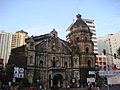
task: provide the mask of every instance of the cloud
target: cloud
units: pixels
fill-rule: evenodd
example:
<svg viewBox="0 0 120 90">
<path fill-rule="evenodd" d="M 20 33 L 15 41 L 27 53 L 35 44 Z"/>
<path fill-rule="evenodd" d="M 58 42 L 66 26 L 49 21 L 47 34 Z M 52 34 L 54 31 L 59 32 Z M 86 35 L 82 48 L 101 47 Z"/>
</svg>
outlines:
<svg viewBox="0 0 120 90">
<path fill-rule="evenodd" d="M 30 36 L 34 35 L 32 36 L 36 36 L 44 34 L 51 32 L 54 27 L 54 25 L 46 24 L 37 24 L 33 26 L 32 26 L 29 28 L 27 28 L 27 27 L 23 29 L 27 32 L 28 32 L 29 37 Z"/>
</svg>

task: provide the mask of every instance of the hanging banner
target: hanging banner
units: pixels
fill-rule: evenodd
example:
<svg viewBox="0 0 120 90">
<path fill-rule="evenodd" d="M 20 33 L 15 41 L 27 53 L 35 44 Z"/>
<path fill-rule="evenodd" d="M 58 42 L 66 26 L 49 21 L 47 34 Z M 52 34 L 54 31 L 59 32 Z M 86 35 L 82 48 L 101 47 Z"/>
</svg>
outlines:
<svg viewBox="0 0 120 90">
<path fill-rule="evenodd" d="M 120 75 L 120 70 L 111 70 L 109 71 L 99 71 L 99 76 L 103 76 L 116 75 Z"/>
<path fill-rule="evenodd" d="M 107 80 L 108 84 L 120 84 L 120 75 L 116 75 L 112 76 L 107 76 Z"/>
</svg>

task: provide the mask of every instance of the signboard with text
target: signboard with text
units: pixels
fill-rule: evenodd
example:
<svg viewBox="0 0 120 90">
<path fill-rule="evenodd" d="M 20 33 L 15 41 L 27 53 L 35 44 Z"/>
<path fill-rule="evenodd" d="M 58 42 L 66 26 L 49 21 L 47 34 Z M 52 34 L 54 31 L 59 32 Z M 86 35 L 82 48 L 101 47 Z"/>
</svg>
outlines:
<svg viewBox="0 0 120 90">
<path fill-rule="evenodd" d="M 99 71 L 99 75 L 101 76 L 105 76 L 114 75 L 120 75 L 120 70 L 112 70 L 108 71 Z"/>
<path fill-rule="evenodd" d="M 94 82 L 95 82 L 95 78 L 87 78 L 87 82 L 91 83 Z"/>
<path fill-rule="evenodd" d="M 116 75 L 112 76 L 107 76 L 107 80 L 108 84 L 120 84 L 120 75 Z"/>
<path fill-rule="evenodd" d="M 14 78 L 24 78 L 24 68 L 14 67 Z"/>
</svg>

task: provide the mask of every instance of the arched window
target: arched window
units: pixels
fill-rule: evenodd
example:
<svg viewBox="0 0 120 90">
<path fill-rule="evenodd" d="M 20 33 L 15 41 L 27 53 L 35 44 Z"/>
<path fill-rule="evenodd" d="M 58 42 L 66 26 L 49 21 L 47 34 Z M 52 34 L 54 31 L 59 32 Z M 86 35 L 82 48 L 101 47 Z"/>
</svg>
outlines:
<svg viewBox="0 0 120 90">
<path fill-rule="evenodd" d="M 33 62 L 33 56 L 30 56 L 30 64 L 34 63 Z"/>
<path fill-rule="evenodd" d="M 87 37 L 85 37 L 85 41 L 87 41 Z"/>
<path fill-rule="evenodd" d="M 87 46 L 86 50 L 87 54 L 89 52 L 89 48 Z"/>
<path fill-rule="evenodd" d="M 67 62 L 65 62 L 64 65 L 65 68 L 67 68 Z"/>
<path fill-rule="evenodd" d="M 43 67 L 43 61 L 41 59 L 39 66 L 40 64 L 40 67 Z"/>
<path fill-rule="evenodd" d="M 76 41 L 79 41 L 79 37 L 78 38 L 77 36 Z"/>
<path fill-rule="evenodd" d="M 91 65 L 91 61 L 89 59 L 88 61 L 88 67 L 92 66 Z"/>
</svg>

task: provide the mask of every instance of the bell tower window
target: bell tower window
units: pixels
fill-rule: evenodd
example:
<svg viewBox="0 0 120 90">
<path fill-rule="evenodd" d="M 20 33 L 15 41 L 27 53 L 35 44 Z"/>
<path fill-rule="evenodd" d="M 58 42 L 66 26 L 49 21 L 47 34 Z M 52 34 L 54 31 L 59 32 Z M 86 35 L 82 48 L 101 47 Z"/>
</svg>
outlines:
<svg viewBox="0 0 120 90">
<path fill-rule="evenodd" d="M 86 51 L 87 54 L 89 52 L 89 48 L 87 46 Z"/>
<path fill-rule="evenodd" d="M 85 37 L 85 41 L 87 41 L 87 37 Z"/>
<path fill-rule="evenodd" d="M 76 41 L 79 41 L 79 37 L 78 38 L 77 36 Z"/>
</svg>

